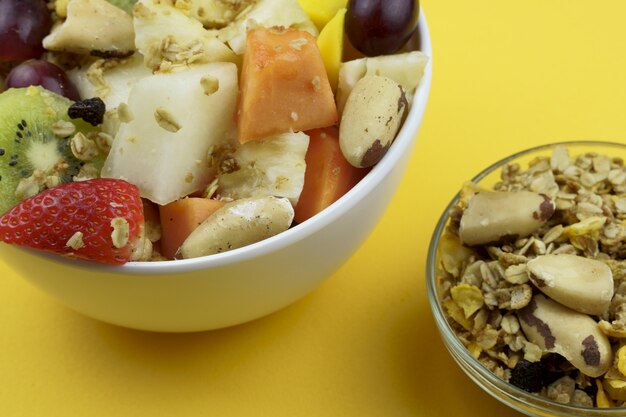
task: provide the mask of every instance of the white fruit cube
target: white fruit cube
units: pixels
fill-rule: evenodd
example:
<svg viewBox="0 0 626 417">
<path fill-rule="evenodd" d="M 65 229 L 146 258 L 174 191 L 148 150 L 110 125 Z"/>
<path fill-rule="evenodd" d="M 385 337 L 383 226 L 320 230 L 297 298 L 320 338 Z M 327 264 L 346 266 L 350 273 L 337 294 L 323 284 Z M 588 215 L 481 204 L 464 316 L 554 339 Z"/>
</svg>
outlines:
<svg viewBox="0 0 626 417">
<path fill-rule="evenodd" d="M 133 85 L 141 78 L 151 75 L 152 71 L 143 65 L 143 57 L 138 53 L 136 53 L 129 58 L 122 60 L 115 60 L 105 61 L 99 60 L 89 65 L 78 67 L 67 72 L 68 76 L 73 83 L 77 88 L 81 97 L 86 98 L 95 97 L 99 97 L 104 101 L 107 110 L 115 109 L 121 102 L 127 102 L 129 93 Z"/>
<path fill-rule="evenodd" d="M 192 67 L 182 71 L 170 73 L 158 73 L 139 80 L 131 90 L 127 107 L 125 111 L 128 122 L 121 125 L 102 171 L 102 176 L 127 180 L 140 188 L 142 196 L 158 204 L 166 204 L 203 188 L 214 176 L 214 170 L 207 161 L 207 152 L 225 145 L 234 134 L 237 93 L 237 66 L 231 63 L 210 63 Z"/>
<path fill-rule="evenodd" d="M 232 50 L 216 37 L 217 34 L 206 30 L 201 23 L 188 15 L 189 10 L 179 7 L 179 2 L 168 0 L 140 0 L 133 9 L 133 18 L 136 46 L 145 58 L 145 65 L 155 71 L 168 72 L 171 68 L 184 67 L 192 63 L 221 62 L 237 62 L 238 58 Z"/>
<path fill-rule="evenodd" d="M 227 43 L 234 52 L 240 55 L 244 53 L 247 34 L 248 30 L 255 26 L 271 27 L 275 26 L 294 27 L 308 32 L 317 37 L 318 33 L 317 29 L 306 13 L 301 7 L 298 2 L 291 0 L 260 0 L 246 9 L 232 22 L 227 26 L 219 31 L 219 39 Z"/>
<path fill-rule="evenodd" d="M 340 113 L 342 112 L 348 97 L 354 86 L 360 79 L 367 75 L 379 75 L 387 77 L 397 82 L 404 88 L 410 103 L 412 96 L 424 73 L 425 67 L 428 62 L 428 57 L 420 51 L 412 51 L 412 52 L 374 57 L 368 57 L 357 59 L 343 63 L 340 68 L 337 93 L 337 106 Z"/>
</svg>

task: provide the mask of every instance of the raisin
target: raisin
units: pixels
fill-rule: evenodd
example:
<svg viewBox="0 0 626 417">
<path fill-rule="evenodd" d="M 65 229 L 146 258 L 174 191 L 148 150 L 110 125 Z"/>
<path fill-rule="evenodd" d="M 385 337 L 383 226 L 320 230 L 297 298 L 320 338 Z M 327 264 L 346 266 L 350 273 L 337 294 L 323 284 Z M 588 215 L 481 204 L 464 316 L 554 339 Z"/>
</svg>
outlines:
<svg viewBox="0 0 626 417">
<path fill-rule="evenodd" d="M 102 124 L 106 108 L 105 103 L 98 97 L 82 100 L 73 103 L 68 110 L 68 116 L 73 119 L 80 118 L 94 126 Z"/>
<path fill-rule="evenodd" d="M 540 362 L 530 362 L 526 360 L 520 360 L 512 371 L 509 381 L 512 384 L 526 391 L 531 393 L 540 391 L 545 385 L 544 365 Z"/>
</svg>

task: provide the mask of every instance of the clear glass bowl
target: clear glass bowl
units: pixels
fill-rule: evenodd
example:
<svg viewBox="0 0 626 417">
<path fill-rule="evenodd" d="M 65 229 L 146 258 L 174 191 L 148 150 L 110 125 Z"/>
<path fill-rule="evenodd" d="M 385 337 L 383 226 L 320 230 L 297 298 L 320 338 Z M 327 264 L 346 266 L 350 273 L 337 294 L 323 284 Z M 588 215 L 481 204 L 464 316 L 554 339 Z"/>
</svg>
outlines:
<svg viewBox="0 0 626 417">
<path fill-rule="evenodd" d="M 472 380 L 493 397 L 514 409 L 529 416 L 544 416 L 565 417 L 578 416 L 611 417 L 626 416 L 626 407 L 605 409 L 581 407 L 561 404 L 543 397 L 529 393 L 497 377 L 472 356 L 456 335 L 446 319 L 438 294 L 437 277 L 436 273 L 439 262 L 439 242 L 448 222 L 449 214 L 458 202 L 461 195 L 457 194 L 445 209 L 435 228 L 428 252 L 426 276 L 427 280 L 427 293 L 434 318 L 444 343 L 453 358 L 461 368 Z M 510 163 L 519 163 L 522 168 L 528 167 L 528 162 L 537 157 L 550 155 L 555 145 L 564 145 L 569 151 L 572 157 L 589 151 L 610 156 L 621 157 L 626 161 L 626 144 L 608 142 L 582 141 L 580 142 L 563 142 L 544 145 L 525 150 L 507 157 L 491 165 L 474 177 L 471 181 L 489 188 L 499 180 L 501 168 Z"/>
</svg>

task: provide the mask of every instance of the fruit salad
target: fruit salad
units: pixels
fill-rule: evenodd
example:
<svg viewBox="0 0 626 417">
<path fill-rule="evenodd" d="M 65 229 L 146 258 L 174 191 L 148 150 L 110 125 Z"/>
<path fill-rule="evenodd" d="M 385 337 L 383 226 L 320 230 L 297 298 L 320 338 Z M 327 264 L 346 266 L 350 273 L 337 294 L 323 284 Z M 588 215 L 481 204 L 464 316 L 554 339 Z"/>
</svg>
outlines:
<svg viewBox="0 0 626 417">
<path fill-rule="evenodd" d="M 403 122 L 429 58 L 405 45 L 416 31 L 419 5 L 416 0 L 371 1 L 355 0 L 50 0 L 0 0 L 0 153 L 0 241 L 102 263 L 121 264 L 130 261 L 175 260 L 216 254 L 257 242 L 310 219 L 336 201 L 362 179 L 386 154 Z"/>
</svg>

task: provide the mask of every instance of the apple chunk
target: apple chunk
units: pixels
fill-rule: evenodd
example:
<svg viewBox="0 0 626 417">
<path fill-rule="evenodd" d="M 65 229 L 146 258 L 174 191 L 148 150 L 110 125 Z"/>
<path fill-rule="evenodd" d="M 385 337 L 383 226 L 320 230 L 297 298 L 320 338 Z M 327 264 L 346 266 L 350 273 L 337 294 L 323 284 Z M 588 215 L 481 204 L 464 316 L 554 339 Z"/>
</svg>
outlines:
<svg viewBox="0 0 626 417">
<path fill-rule="evenodd" d="M 142 196 L 156 203 L 163 205 L 201 189 L 212 179 L 215 173 L 207 160 L 208 151 L 217 149 L 228 143 L 234 135 L 237 94 L 237 66 L 231 63 L 210 63 L 196 66 L 179 72 L 154 74 L 138 81 L 130 92 L 128 104 L 124 110 L 126 123 L 122 123 L 102 171 L 103 177 L 122 178 L 138 186 Z"/>
</svg>

